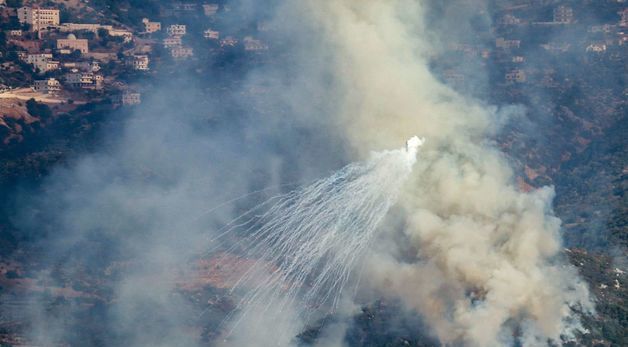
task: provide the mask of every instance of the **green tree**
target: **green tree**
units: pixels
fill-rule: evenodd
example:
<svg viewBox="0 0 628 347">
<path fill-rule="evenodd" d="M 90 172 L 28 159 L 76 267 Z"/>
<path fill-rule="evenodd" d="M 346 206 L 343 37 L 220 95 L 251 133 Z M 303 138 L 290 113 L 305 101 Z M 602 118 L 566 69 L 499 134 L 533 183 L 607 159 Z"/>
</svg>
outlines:
<svg viewBox="0 0 628 347">
<path fill-rule="evenodd" d="M 5 51 L 7 42 L 7 37 L 5 31 L 0 31 L 0 50 Z"/>
<path fill-rule="evenodd" d="M 23 6 L 23 1 L 21 0 L 7 0 L 6 2 L 8 7 L 18 8 Z"/>
<path fill-rule="evenodd" d="M 42 118 L 42 119 L 49 118 L 52 116 L 52 111 L 48 105 L 42 103 L 38 103 L 34 98 L 32 98 L 27 101 L 26 105 L 28 113 L 34 116 L 36 116 Z"/>
<path fill-rule="evenodd" d="M 80 58 L 81 56 L 81 51 L 77 49 L 76 48 L 69 56 L 69 58 L 72 60 L 76 60 Z"/>
</svg>

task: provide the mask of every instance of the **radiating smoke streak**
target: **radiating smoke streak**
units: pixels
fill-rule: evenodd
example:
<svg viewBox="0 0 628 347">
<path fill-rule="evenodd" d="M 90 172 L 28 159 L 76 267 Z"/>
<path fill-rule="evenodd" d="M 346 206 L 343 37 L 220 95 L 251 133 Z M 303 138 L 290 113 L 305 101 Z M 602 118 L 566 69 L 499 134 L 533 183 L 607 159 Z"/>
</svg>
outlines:
<svg viewBox="0 0 628 347">
<path fill-rule="evenodd" d="M 408 141 L 407 148 L 376 153 L 367 162 L 348 165 L 327 178 L 321 179 L 302 189 L 269 200 L 243 214 L 249 218 L 244 221 L 235 221 L 222 235 L 237 233 L 243 236 L 228 252 L 244 254 L 248 259 L 255 259 L 254 265 L 238 278 L 232 292 L 245 292 L 237 310 L 238 318 L 233 322 L 232 333 L 249 314 L 262 314 L 267 322 L 286 322 L 281 325 L 295 327 L 301 322 L 307 321 L 316 310 L 327 311 L 335 309 L 346 285 L 350 279 L 356 263 L 364 253 L 377 230 L 378 225 L 395 202 L 402 185 L 409 176 L 416 159 L 416 154 L 423 141 L 414 137 Z M 285 329 L 285 339 L 290 339 L 291 329 Z M 286 312 L 296 312 L 297 317 Z"/>
</svg>

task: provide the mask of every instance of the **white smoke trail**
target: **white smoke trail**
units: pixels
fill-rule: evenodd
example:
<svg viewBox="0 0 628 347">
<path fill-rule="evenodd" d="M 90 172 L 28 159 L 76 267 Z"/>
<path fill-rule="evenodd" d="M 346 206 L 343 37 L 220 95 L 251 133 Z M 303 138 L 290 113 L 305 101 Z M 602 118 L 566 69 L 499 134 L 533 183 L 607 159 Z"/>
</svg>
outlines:
<svg viewBox="0 0 628 347">
<path fill-rule="evenodd" d="M 274 345 L 287 345 L 306 321 L 319 310 L 325 313 L 336 308 L 343 292 L 350 279 L 356 263 L 365 252 L 377 229 L 378 225 L 395 202 L 403 184 L 409 176 L 415 163 L 418 149 L 423 143 L 421 139 L 414 137 L 408 141 L 405 149 L 373 153 L 371 159 L 365 162 L 348 165 L 327 178 L 319 180 L 302 189 L 278 198 L 274 205 L 260 215 L 238 224 L 238 228 L 231 228 L 228 233 L 238 232 L 244 236 L 229 253 L 243 252 L 248 259 L 255 259 L 254 263 L 238 280 L 232 291 L 244 291 L 244 296 L 238 307 L 238 315 L 231 330 L 236 339 L 242 335 L 242 329 L 249 331 L 252 325 L 246 322 L 263 320 L 275 326 L 282 326 L 281 331 L 269 330 L 256 333 L 256 340 L 273 341 Z"/>
</svg>

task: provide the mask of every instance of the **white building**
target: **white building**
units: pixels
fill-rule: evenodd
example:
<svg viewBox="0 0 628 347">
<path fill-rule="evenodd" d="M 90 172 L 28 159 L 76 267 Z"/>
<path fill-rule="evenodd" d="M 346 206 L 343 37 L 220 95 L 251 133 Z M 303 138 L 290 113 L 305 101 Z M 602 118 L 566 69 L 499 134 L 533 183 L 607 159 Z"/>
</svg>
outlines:
<svg viewBox="0 0 628 347">
<path fill-rule="evenodd" d="M 202 4 L 205 16 L 212 16 L 216 14 L 219 8 L 219 5 L 217 4 L 204 4 L 203 6 Z"/>
<path fill-rule="evenodd" d="M 86 23 L 64 23 L 59 26 L 59 31 L 62 32 L 85 31 L 89 31 L 97 34 L 99 29 L 103 29 L 109 31 L 114 28 L 110 25 L 92 24 Z"/>
<path fill-rule="evenodd" d="M 53 78 L 48 78 L 50 79 L 40 80 L 36 80 L 34 81 L 33 90 L 37 92 L 49 94 L 53 94 L 57 93 L 61 90 L 61 86 L 59 82 L 59 81 Z"/>
<path fill-rule="evenodd" d="M 64 68 L 73 69 L 79 69 L 83 71 L 90 72 L 96 72 L 100 70 L 101 69 L 100 64 L 98 61 L 92 61 L 90 62 L 64 62 L 63 65 Z"/>
<path fill-rule="evenodd" d="M 192 48 L 179 46 L 180 47 L 175 47 L 171 49 L 171 56 L 176 59 L 184 59 L 193 56 L 193 50 Z"/>
<path fill-rule="evenodd" d="M 522 23 L 520 19 L 511 14 L 506 14 L 499 20 L 500 24 L 505 25 L 518 25 Z"/>
<path fill-rule="evenodd" d="M 212 29 L 208 29 L 204 31 L 204 38 L 218 40 L 220 36 L 220 34 L 218 31 L 210 30 Z"/>
<path fill-rule="evenodd" d="M 522 83 L 526 81 L 526 75 L 524 71 L 519 69 L 515 69 L 505 74 L 505 81 L 508 83 Z"/>
<path fill-rule="evenodd" d="M 497 38 L 495 44 L 497 48 L 509 49 L 514 48 L 519 48 L 520 46 L 521 41 L 519 40 L 507 40 L 503 38 Z"/>
<path fill-rule="evenodd" d="M 553 10 L 553 20 L 556 24 L 557 23 L 569 24 L 574 22 L 574 13 L 572 8 L 567 6 L 562 5 L 557 7 Z"/>
<path fill-rule="evenodd" d="M 82 23 L 64 23 L 58 26 L 60 32 L 88 31 L 98 34 L 99 29 L 106 30 L 109 35 L 115 37 L 124 37 L 124 42 L 130 42 L 133 37 L 133 33 L 129 30 L 114 28 L 113 26 L 109 25 Z"/>
<path fill-rule="evenodd" d="M 125 91 L 122 95 L 121 100 L 122 104 L 125 105 L 136 105 L 141 103 L 141 94 L 138 92 L 129 91 Z"/>
<path fill-rule="evenodd" d="M 174 4 L 173 5 L 173 9 L 177 11 L 189 12 L 196 11 L 197 7 L 197 4 L 193 3 L 176 3 Z"/>
<path fill-rule="evenodd" d="M 19 22 L 23 24 L 29 24 L 32 31 L 38 31 L 41 29 L 46 28 L 52 26 L 58 26 L 60 22 L 60 12 L 58 9 L 48 8 L 22 7 L 17 10 L 18 18 Z"/>
<path fill-rule="evenodd" d="M 131 31 L 123 29 L 118 29 L 114 28 L 110 30 L 109 30 L 108 34 L 113 37 L 123 37 L 123 39 L 125 43 L 130 42 L 133 40 L 133 34 Z"/>
<path fill-rule="evenodd" d="M 541 43 L 541 47 L 546 50 L 553 53 L 557 53 L 566 52 L 570 49 L 571 45 L 572 44 L 566 43 L 560 43 L 550 42 L 552 43 L 542 44 Z"/>
<path fill-rule="evenodd" d="M 186 25 L 178 24 L 173 24 L 167 27 L 167 34 L 170 36 L 182 36 L 186 35 Z"/>
<path fill-rule="evenodd" d="M 163 39 L 163 44 L 165 48 L 171 48 L 179 46 L 183 45 L 182 44 L 182 42 L 181 37 L 170 37 Z"/>
<path fill-rule="evenodd" d="M 161 22 L 152 22 L 147 18 L 143 18 L 142 23 L 144 24 L 145 32 L 148 33 L 153 33 L 161 30 Z"/>
<path fill-rule="evenodd" d="M 79 50 L 83 54 L 89 53 L 88 43 L 88 39 L 77 39 L 74 34 L 69 34 L 67 39 L 58 39 L 56 45 L 58 50 L 62 50 L 64 49 L 72 51 Z"/>
<path fill-rule="evenodd" d="M 104 80 L 103 76 L 99 74 L 95 74 L 91 72 L 80 72 L 75 70 L 65 75 L 65 81 L 69 86 L 85 89 L 98 89 L 102 88 L 102 84 Z"/>
<path fill-rule="evenodd" d="M 41 53 L 37 54 L 28 54 L 26 57 L 26 63 L 34 65 L 41 62 L 44 62 L 53 58 L 53 55 L 49 53 Z"/>
<path fill-rule="evenodd" d="M 52 54 L 48 54 L 44 53 L 45 54 L 29 54 L 26 58 L 26 63 L 33 65 L 33 67 L 41 73 L 49 71 L 58 70 L 60 62 L 52 60 Z"/>
<path fill-rule="evenodd" d="M 628 27 L 628 8 L 624 8 L 622 11 L 618 12 L 620 14 L 621 18 L 619 23 L 620 27 Z"/>
<path fill-rule="evenodd" d="M 586 52 L 590 52 L 599 53 L 605 52 L 607 48 L 606 44 L 600 43 L 593 43 L 586 47 Z"/>
<path fill-rule="evenodd" d="M 615 29 L 615 25 L 605 24 L 603 25 L 598 25 L 590 26 L 588 30 L 588 32 L 595 33 L 609 33 L 613 30 Z"/>
<path fill-rule="evenodd" d="M 268 45 L 267 45 L 261 41 L 253 38 L 249 36 L 248 36 L 243 39 L 243 40 L 246 52 L 247 51 L 261 51 L 266 50 L 268 49 Z"/>
<path fill-rule="evenodd" d="M 148 71 L 149 69 L 149 59 L 148 55 L 134 55 L 132 58 L 132 65 L 135 70 L 144 71 Z"/>
<path fill-rule="evenodd" d="M 231 36 L 227 36 L 227 37 L 221 40 L 220 39 L 220 43 L 221 47 L 225 47 L 229 46 L 231 47 L 235 46 L 238 42 L 239 41 Z"/>
</svg>

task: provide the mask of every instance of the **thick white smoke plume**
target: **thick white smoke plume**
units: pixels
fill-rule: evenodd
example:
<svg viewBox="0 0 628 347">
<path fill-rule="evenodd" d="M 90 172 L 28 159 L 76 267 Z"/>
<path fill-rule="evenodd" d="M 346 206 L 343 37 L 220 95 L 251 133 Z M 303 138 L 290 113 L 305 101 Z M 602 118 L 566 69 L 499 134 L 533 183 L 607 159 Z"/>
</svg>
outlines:
<svg viewBox="0 0 628 347">
<path fill-rule="evenodd" d="M 488 139 L 496 130 L 497 120 L 491 109 L 456 93 L 438 81 L 429 71 L 428 60 L 431 51 L 439 48 L 429 43 L 430 32 L 425 28 L 421 2 L 410 0 L 342 0 L 309 1 L 309 13 L 321 27 L 335 53 L 335 70 L 343 86 L 343 109 L 340 116 L 347 135 L 357 152 L 377 146 L 387 146 L 413 133 L 425 134 L 429 141 L 413 175 L 413 185 L 402 195 L 403 206 L 407 213 L 406 233 L 416 252 L 416 260 L 398 260 L 386 249 L 372 253 L 364 277 L 386 294 L 401 298 L 423 315 L 443 343 L 462 343 L 469 346 L 499 346 L 509 344 L 518 330 L 526 346 L 540 345 L 570 337 L 580 323 L 572 317 L 571 307 L 592 310 L 587 288 L 578 278 L 573 268 L 561 260 L 560 221 L 551 213 L 553 190 L 547 187 L 528 193 L 517 190 L 508 162 Z"/>
</svg>

